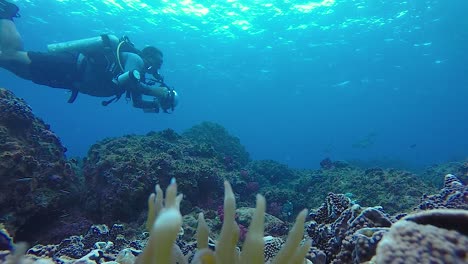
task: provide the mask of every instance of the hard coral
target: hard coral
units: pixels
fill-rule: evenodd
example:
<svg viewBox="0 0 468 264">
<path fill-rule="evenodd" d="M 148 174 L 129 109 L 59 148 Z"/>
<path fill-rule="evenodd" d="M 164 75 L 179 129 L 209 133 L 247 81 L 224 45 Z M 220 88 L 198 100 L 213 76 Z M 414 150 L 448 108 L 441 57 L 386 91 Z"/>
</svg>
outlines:
<svg viewBox="0 0 468 264">
<path fill-rule="evenodd" d="M 464 185 L 457 177 L 451 174 L 446 174 L 444 181 L 444 186 L 442 190 L 438 194 L 432 195 L 424 195 L 421 199 L 421 203 L 414 209 L 418 210 L 439 209 L 443 208 L 462 209 L 468 210 L 468 186 Z"/>
<path fill-rule="evenodd" d="M 468 237 L 466 225 L 468 222 L 468 212 L 463 210 L 456 210 L 440 209 L 422 212 L 416 215 L 412 215 L 408 216 L 394 224 L 378 245 L 375 259 L 376 263 L 468 263 Z M 445 223 L 451 223 L 448 227 Z"/>
<path fill-rule="evenodd" d="M 342 212 L 350 207 L 351 203 L 350 199 L 343 194 L 335 194 L 331 192 L 327 194 L 326 202 L 321 205 L 318 209 L 310 213 L 309 216 L 311 219 L 318 223 L 330 223 L 336 220 L 340 216 Z"/>
<path fill-rule="evenodd" d="M 389 216 L 384 213 L 380 207 L 375 207 L 363 208 L 356 204 L 352 204 L 347 197 L 341 194 L 337 194 L 329 193 L 325 203 L 317 210 L 310 214 L 312 221 L 308 222 L 306 227 L 307 233 L 312 240 L 314 248 L 309 252 L 309 256 L 312 261 L 318 262 L 317 258 L 321 259 L 320 262 L 323 262 L 323 256 L 326 255 L 326 263 L 358 263 L 369 260 L 372 257 L 378 242 L 379 242 L 386 228 L 390 227 L 392 223 Z"/>
</svg>

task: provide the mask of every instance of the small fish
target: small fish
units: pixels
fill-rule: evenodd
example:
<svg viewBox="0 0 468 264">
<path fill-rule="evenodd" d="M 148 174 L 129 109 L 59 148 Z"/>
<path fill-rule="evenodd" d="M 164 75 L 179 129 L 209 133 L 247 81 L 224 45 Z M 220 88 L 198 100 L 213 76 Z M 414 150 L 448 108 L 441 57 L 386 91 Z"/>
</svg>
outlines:
<svg viewBox="0 0 468 264">
<path fill-rule="evenodd" d="M 414 149 L 417 145 L 418 144 L 413 144 L 409 146 L 409 148 Z"/>
<path fill-rule="evenodd" d="M 340 87 L 348 85 L 351 81 L 343 81 L 345 82 L 338 83 L 332 86 L 335 87 Z"/>
<path fill-rule="evenodd" d="M 15 181 L 17 182 L 27 182 L 33 180 L 33 178 L 28 177 L 26 178 L 20 178 Z"/>
</svg>

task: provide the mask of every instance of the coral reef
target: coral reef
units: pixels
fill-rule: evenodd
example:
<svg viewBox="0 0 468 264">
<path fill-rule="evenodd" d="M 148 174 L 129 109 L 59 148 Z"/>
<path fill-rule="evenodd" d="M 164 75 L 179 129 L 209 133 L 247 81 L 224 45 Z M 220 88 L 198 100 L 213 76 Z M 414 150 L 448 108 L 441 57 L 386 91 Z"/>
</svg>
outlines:
<svg viewBox="0 0 468 264">
<path fill-rule="evenodd" d="M 236 241 L 239 237 L 239 229 L 234 220 L 235 212 L 235 198 L 229 183 L 225 182 L 225 189 L 224 210 L 226 214 L 218 241 L 209 240 L 209 231 L 204 220 L 203 214 L 199 214 L 196 238 L 196 243 L 186 243 L 182 241 L 176 241 L 180 235 L 180 230 L 182 223 L 182 217 L 179 209 L 182 196 L 177 194 L 177 188 L 175 183 L 170 183 L 164 198 L 160 186 L 156 186 L 156 194 L 151 194 L 148 200 L 149 206 L 147 224 L 150 234 L 133 241 L 125 239 L 122 226 L 115 225 L 110 229 L 103 225 L 93 225 L 85 236 L 73 236 L 64 240 L 59 245 L 36 245 L 27 251 L 27 256 L 29 260 L 53 261 L 59 263 L 102 263 L 106 261 L 114 261 L 118 263 L 183 263 L 271 263 L 284 264 L 289 263 L 298 264 L 307 263 L 305 256 L 310 246 L 310 241 L 302 242 L 304 230 L 304 221 L 308 211 L 304 210 L 298 215 L 296 222 L 290 231 L 287 240 L 277 239 L 263 236 L 265 204 L 265 200 L 261 195 L 257 195 L 257 206 L 253 214 L 248 233 L 241 251 L 236 246 Z M 4 260 L 11 256 L 5 255 Z M 0 261 L 3 257 L 0 253 Z"/>
<path fill-rule="evenodd" d="M 372 206 L 377 204 L 383 207 L 387 213 L 392 213 L 410 211 L 419 200 L 424 193 L 433 193 L 437 189 L 426 183 L 418 176 L 408 172 L 391 169 L 373 168 L 367 169 L 363 169 L 347 165 L 343 162 L 338 162 L 326 161 L 326 169 L 315 171 L 303 171 L 298 180 L 292 183 L 291 189 L 297 194 L 295 199 L 300 199 L 305 202 L 305 207 L 314 208 L 320 205 L 322 197 L 326 196 L 328 192 L 339 193 L 343 193 L 349 196 L 353 200 L 364 206 Z"/>
<path fill-rule="evenodd" d="M 430 263 L 436 259 L 446 259 L 446 263 L 464 263 L 460 260 L 468 261 L 468 253 L 466 245 L 468 230 L 466 226 L 468 218 L 468 197 L 467 186 L 462 184 L 454 175 L 448 174 L 445 178 L 445 185 L 439 194 L 422 196 L 420 205 L 414 209 L 414 213 L 407 215 L 403 219 L 397 220 L 407 214 L 400 214 L 393 216 L 386 214 L 381 207 L 373 207 L 363 208 L 349 200 L 345 195 L 329 193 L 325 202 L 316 210 L 309 214 L 311 221 L 307 222 L 306 232 L 313 241 L 309 257 L 314 263 L 360 263 L 371 260 L 377 252 L 377 263 Z M 432 244 L 416 245 L 422 236 L 417 234 L 427 232 L 428 241 L 440 241 L 434 247 L 438 253 L 431 251 Z M 444 239 L 450 239 L 453 244 L 442 246 Z M 438 236 L 448 230 L 452 230 L 456 233 Z M 317 256 L 321 256 L 321 262 L 317 261 Z M 386 239 L 384 243 L 380 243 L 381 239 Z M 415 222 L 416 224 L 409 223 L 408 221 Z M 459 210 L 448 209 L 446 208 L 454 208 Z M 424 261 L 420 262 L 422 257 Z"/>
<path fill-rule="evenodd" d="M 458 162 L 450 162 L 442 164 L 439 164 L 431 166 L 426 169 L 421 173 L 421 177 L 426 181 L 434 185 L 439 188 L 443 187 L 444 182 L 444 178 L 440 177 L 440 175 L 452 174 L 456 175 L 459 180 L 464 184 L 468 184 L 468 160 Z"/>
<path fill-rule="evenodd" d="M 342 161 L 334 161 L 326 159 L 321 162 L 322 170 L 292 170 L 286 166 L 270 160 L 262 161 L 252 161 L 244 169 L 240 171 L 237 178 L 233 182 L 233 186 L 240 195 L 239 203 L 245 206 L 250 206 L 245 199 L 253 198 L 253 193 L 260 192 L 271 202 L 267 211 L 273 215 L 284 220 L 290 220 L 291 215 L 296 215 L 303 207 L 312 208 L 320 206 L 324 197 L 330 192 L 337 193 L 343 193 L 353 200 L 364 206 L 372 206 L 377 204 L 383 207 L 387 213 L 409 212 L 419 200 L 424 193 L 434 193 L 437 189 L 424 182 L 422 178 L 408 172 L 391 169 L 374 168 L 364 169 L 352 166 Z"/>
<path fill-rule="evenodd" d="M 130 135 L 124 137 L 104 140 L 92 146 L 84 163 L 85 185 L 87 189 L 86 202 L 86 209 L 96 221 L 109 224 L 116 220 L 124 222 L 130 222 L 136 220 L 139 213 L 143 212 L 142 201 L 146 200 L 146 195 L 156 183 L 166 187 L 172 177 L 178 178 L 179 188 L 188 200 L 183 206 L 182 211 L 188 212 L 196 205 L 214 208 L 219 204 L 213 204 L 222 194 L 222 183 L 225 178 L 232 178 L 234 173 L 226 170 L 224 162 L 219 159 L 219 153 L 210 148 L 200 148 L 200 143 L 195 143 L 171 130 L 165 130 L 160 132 L 152 132 L 143 136 Z"/>
<path fill-rule="evenodd" d="M 170 184 L 164 200 L 161 189 L 157 185 L 156 194 L 151 195 L 148 200 L 149 207 L 147 225 L 150 232 L 130 237 L 125 231 L 125 226 L 115 225 L 110 228 L 104 225 L 93 225 L 84 236 L 73 236 L 56 245 L 37 245 L 28 250 L 26 257 L 31 260 L 52 260 L 57 263 L 73 263 L 77 261 L 85 263 L 102 263 L 110 261 L 118 263 L 188 263 L 303 263 L 300 257 L 306 256 L 308 263 L 361 263 L 369 261 L 373 263 L 466 263 L 468 259 L 468 230 L 466 226 L 468 219 L 468 211 L 460 209 L 434 209 L 417 212 L 398 220 L 384 213 L 380 207 L 372 207 L 364 208 L 352 202 L 344 195 L 330 193 L 322 207 L 309 213 L 310 221 L 304 223 L 306 215 L 304 210 L 298 217 L 297 224 L 290 229 L 287 241 L 280 237 L 264 236 L 264 212 L 266 205 L 263 196 L 257 196 L 257 206 L 253 213 L 250 223 L 244 222 L 250 226 L 243 247 L 238 249 L 235 243 L 241 234 L 235 219 L 235 198 L 229 184 L 225 183 L 226 188 L 224 208 L 225 215 L 220 234 L 216 241 L 208 238 L 209 230 L 203 215 L 199 213 L 196 240 L 186 241 L 180 229 L 183 220 L 179 208 L 182 197 L 177 195 L 175 184 Z M 0 261 L 13 257 L 9 247 L 5 253 L 0 253 Z M 459 180 L 450 175 L 446 175 L 448 185 Z M 296 262 L 290 259 L 297 255 Z M 306 226 L 305 239 L 302 235 Z"/>
<path fill-rule="evenodd" d="M 320 170 L 296 170 L 272 160 L 252 161 L 239 141 L 218 124 L 205 122 L 181 134 L 169 129 L 144 135 L 131 135 L 103 140 L 92 146 L 85 160 L 65 159 L 65 149 L 58 138 L 40 119 L 36 118 L 25 102 L 6 90 L 0 89 L 0 203 L 0 262 L 18 263 L 28 248 L 16 241 L 41 242 L 27 250 L 26 259 L 40 263 L 149 263 L 155 260 L 159 263 L 239 263 L 360 263 L 371 261 L 378 263 L 411 263 L 417 261 L 455 263 L 467 262 L 467 232 L 468 191 L 465 180 L 468 173 L 468 162 L 434 166 L 420 176 L 400 170 L 376 168 L 362 169 L 342 161 L 322 160 Z M 165 199 L 159 186 L 168 186 Z M 154 185 L 158 186 L 154 194 L 147 198 Z M 307 215 L 303 208 L 316 208 Z M 149 203 L 149 213 L 145 213 L 145 201 Z M 142 222 L 148 216 L 145 233 Z M 177 194 L 177 189 L 184 194 L 184 200 Z M 443 186 L 438 194 L 434 186 Z M 454 172 L 443 177 L 441 172 Z"/>
<path fill-rule="evenodd" d="M 64 154 L 66 150 L 61 144 L 59 139 L 42 120 L 35 117 L 31 109 L 24 100 L 17 98 L 12 92 L 0 88 L 0 205 L 0 222 L 4 223 L 8 230 L 18 239 L 27 240 L 34 234 L 40 233 L 42 228 L 53 222 L 66 211 L 73 196 L 77 181 L 71 166 L 66 160 Z"/>
</svg>

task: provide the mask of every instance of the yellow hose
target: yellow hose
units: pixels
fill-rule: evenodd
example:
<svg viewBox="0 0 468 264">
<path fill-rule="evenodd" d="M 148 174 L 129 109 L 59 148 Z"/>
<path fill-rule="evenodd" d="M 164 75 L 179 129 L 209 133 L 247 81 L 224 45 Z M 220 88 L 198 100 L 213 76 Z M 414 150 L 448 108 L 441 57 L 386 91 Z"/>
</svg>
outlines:
<svg viewBox="0 0 468 264">
<path fill-rule="evenodd" d="M 121 46 L 126 42 L 124 41 L 122 41 L 118 44 L 117 51 L 116 50 L 117 54 L 116 55 L 118 64 L 122 72 L 124 72 L 124 69 L 121 63 L 120 56 L 120 50 Z"/>
</svg>

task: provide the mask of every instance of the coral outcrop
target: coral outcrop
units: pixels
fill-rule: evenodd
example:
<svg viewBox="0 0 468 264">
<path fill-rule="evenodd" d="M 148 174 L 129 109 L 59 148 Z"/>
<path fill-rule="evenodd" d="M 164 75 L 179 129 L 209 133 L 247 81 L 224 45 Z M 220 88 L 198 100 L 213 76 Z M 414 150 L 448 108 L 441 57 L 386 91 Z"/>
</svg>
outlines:
<svg viewBox="0 0 468 264">
<path fill-rule="evenodd" d="M 202 148 L 212 149 L 219 160 L 225 165 L 226 169 L 239 169 L 246 165 L 250 161 L 249 154 L 241 144 L 239 139 L 229 134 L 229 133 L 225 128 L 218 124 L 211 122 L 205 122 L 194 126 L 183 133 L 183 136 L 191 140 L 192 144 L 197 144 L 199 148 L 204 149 Z"/>
<path fill-rule="evenodd" d="M 317 256 L 326 261 L 325 263 L 360 263 L 370 260 L 375 253 L 375 249 L 382 236 L 392 224 L 391 218 L 383 211 L 381 207 L 373 207 L 363 208 L 357 204 L 353 204 L 346 196 L 339 194 L 329 193 L 325 202 L 316 210 L 310 213 L 311 222 L 306 223 L 307 234 L 312 240 L 312 248 L 309 256 L 313 263 L 319 262 Z"/>
<path fill-rule="evenodd" d="M 28 239 L 30 235 L 36 232 L 41 232 L 41 228 L 52 222 L 63 213 L 73 195 L 76 182 L 76 178 L 71 166 L 67 161 L 64 154 L 66 150 L 62 145 L 58 137 L 50 130 L 49 126 L 35 116 L 25 101 L 17 97 L 11 92 L 5 89 L 0 89 L 0 205 L 0 219 L 11 233 L 19 239 Z"/>
<path fill-rule="evenodd" d="M 179 189 L 186 195 L 187 202 L 183 204 L 182 211 L 187 213 L 196 205 L 215 209 L 219 204 L 214 204 L 222 194 L 222 183 L 224 178 L 231 179 L 235 173 L 228 170 L 224 161 L 219 154 L 209 142 L 202 143 L 200 138 L 195 142 L 170 130 L 165 130 L 160 132 L 152 132 L 146 135 L 131 135 L 123 137 L 104 140 L 92 146 L 84 163 L 85 186 L 87 186 L 86 209 L 96 221 L 110 224 L 115 221 L 129 222 L 137 219 L 138 214 L 144 211 L 143 205 L 147 194 L 155 184 L 168 185 L 171 178 L 178 178 Z"/>
<path fill-rule="evenodd" d="M 430 195 L 423 195 L 420 204 L 414 210 L 444 209 L 459 209 L 468 210 L 468 186 L 462 183 L 455 175 L 451 174 L 447 174 L 444 179 L 444 186 L 438 194 Z"/>
</svg>

